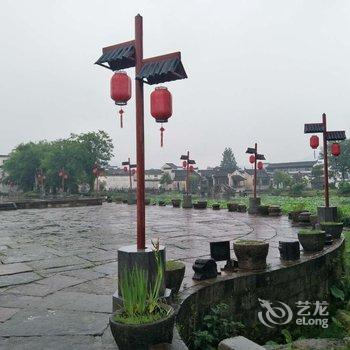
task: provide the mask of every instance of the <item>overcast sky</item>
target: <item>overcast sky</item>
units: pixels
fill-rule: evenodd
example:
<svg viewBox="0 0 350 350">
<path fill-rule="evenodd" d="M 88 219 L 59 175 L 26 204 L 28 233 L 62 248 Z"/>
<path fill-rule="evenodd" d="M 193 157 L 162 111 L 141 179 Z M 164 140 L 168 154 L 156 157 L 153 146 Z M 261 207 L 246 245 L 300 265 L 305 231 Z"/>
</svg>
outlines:
<svg viewBox="0 0 350 350">
<path fill-rule="evenodd" d="M 168 160 L 180 164 L 179 156 L 188 149 L 200 167 L 213 166 L 219 163 L 223 149 L 231 146 L 240 165 L 248 165 L 245 149 L 256 141 L 269 162 L 293 161 L 313 159 L 313 153 L 308 146 L 308 137 L 303 134 L 303 122 L 319 122 L 323 112 L 327 112 L 329 128 L 350 130 L 350 1 L 346 0 L 215 0 L 151 0 L 147 1 L 89 0 L 1 0 L 0 13 L 0 119 L 1 123 L 0 154 L 7 153 L 19 143 L 44 139 L 50 140 L 67 137 L 71 133 L 105 130 L 112 136 L 115 147 L 115 157 L 112 163 L 119 164 L 129 156 L 135 158 L 135 120 L 134 99 L 126 108 L 124 128 L 120 130 L 117 109 L 109 95 L 109 82 L 112 72 L 93 64 L 100 55 L 102 47 L 134 39 L 134 16 L 139 12 L 144 18 L 144 57 L 180 51 L 188 79 L 166 84 L 173 95 L 173 116 L 165 126 L 165 148 L 159 148 L 159 126 L 149 114 L 149 95 L 154 87 L 145 86 L 145 131 L 147 167 L 158 167 Z"/>
</svg>

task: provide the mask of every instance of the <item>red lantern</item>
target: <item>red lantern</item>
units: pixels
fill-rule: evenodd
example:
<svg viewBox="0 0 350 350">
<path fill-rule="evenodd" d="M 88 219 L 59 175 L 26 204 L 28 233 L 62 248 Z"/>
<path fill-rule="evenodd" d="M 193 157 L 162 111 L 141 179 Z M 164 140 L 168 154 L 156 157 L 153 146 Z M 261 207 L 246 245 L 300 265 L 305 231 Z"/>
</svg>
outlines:
<svg viewBox="0 0 350 350">
<path fill-rule="evenodd" d="M 97 168 L 93 168 L 93 174 L 96 175 L 98 171 L 98 169 Z"/>
<path fill-rule="evenodd" d="M 250 163 L 253 164 L 254 164 L 255 160 L 255 156 L 254 155 L 250 155 L 249 160 Z"/>
<path fill-rule="evenodd" d="M 194 172 L 194 167 L 191 165 L 189 168 L 190 172 Z"/>
<path fill-rule="evenodd" d="M 259 161 L 257 165 L 259 170 L 262 170 L 263 168 L 263 162 Z"/>
<path fill-rule="evenodd" d="M 332 155 L 336 157 L 340 155 L 341 151 L 341 147 L 339 143 L 333 143 L 331 147 L 331 151 Z"/>
<path fill-rule="evenodd" d="M 132 175 L 135 175 L 136 171 L 135 169 L 132 169 Z"/>
<path fill-rule="evenodd" d="M 125 173 L 126 171 L 127 173 L 128 169 L 125 165 L 124 170 Z"/>
<path fill-rule="evenodd" d="M 64 174 L 64 179 L 68 179 L 68 174 Z"/>
<path fill-rule="evenodd" d="M 63 176 L 63 172 L 61 170 L 59 173 L 59 177 L 62 177 Z"/>
<path fill-rule="evenodd" d="M 159 123 L 163 123 L 168 122 L 168 120 L 172 115 L 172 96 L 166 87 L 160 86 L 162 87 L 156 87 L 154 91 L 151 93 L 150 100 L 151 110 L 151 114 L 155 119 Z M 161 133 L 161 148 L 163 145 L 163 134 L 165 130 L 162 125 L 160 129 Z"/>
<path fill-rule="evenodd" d="M 130 78 L 125 71 L 117 71 L 119 72 L 115 72 L 111 79 L 110 86 L 110 93 L 111 97 L 115 102 L 116 105 L 126 105 L 128 100 L 131 98 L 131 80 Z"/>
<path fill-rule="evenodd" d="M 182 165 L 184 169 L 185 168 L 187 167 L 187 162 L 185 161 L 184 160 Z"/>
<path fill-rule="evenodd" d="M 317 149 L 319 145 L 319 137 L 316 135 L 314 135 L 310 137 L 310 147 L 313 149 Z"/>
</svg>

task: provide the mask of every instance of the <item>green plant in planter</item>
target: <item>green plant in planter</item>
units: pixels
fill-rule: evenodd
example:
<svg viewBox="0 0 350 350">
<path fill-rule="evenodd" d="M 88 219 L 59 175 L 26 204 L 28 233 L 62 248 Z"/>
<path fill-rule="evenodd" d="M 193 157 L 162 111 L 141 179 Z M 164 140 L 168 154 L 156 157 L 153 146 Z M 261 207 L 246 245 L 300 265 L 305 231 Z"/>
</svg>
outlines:
<svg viewBox="0 0 350 350">
<path fill-rule="evenodd" d="M 164 275 L 159 249 L 154 251 L 157 267 L 157 273 L 154 285 L 150 287 L 148 284 L 148 273 L 147 271 L 136 266 L 128 273 L 124 272 L 120 280 L 120 288 L 123 299 L 123 313 L 117 313 L 114 318 L 117 322 L 129 324 L 141 324 L 150 322 L 154 322 L 167 316 L 169 310 L 165 310 L 161 305 L 159 298 L 159 295 Z"/>
</svg>

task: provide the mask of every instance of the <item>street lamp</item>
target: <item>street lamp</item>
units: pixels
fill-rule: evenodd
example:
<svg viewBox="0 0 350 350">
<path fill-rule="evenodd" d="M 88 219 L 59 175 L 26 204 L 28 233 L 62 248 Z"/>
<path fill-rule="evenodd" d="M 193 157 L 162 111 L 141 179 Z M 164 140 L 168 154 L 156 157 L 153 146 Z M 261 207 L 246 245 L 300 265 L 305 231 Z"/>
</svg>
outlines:
<svg viewBox="0 0 350 350">
<path fill-rule="evenodd" d="M 103 48 L 101 57 L 95 63 L 101 66 L 116 72 L 116 74 L 125 69 L 135 67 L 136 129 L 137 167 L 137 249 L 141 250 L 146 248 L 145 243 L 145 180 L 144 131 L 144 83 L 151 85 L 187 78 L 187 76 L 181 61 L 181 53 L 177 52 L 155 57 L 143 59 L 143 20 L 141 15 L 135 16 L 135 39 L 130 41 L 125 42 Z M 169 117 L 169 112 L 168 108 L 164 111 L 163 120 L 159 109 L 155 108 L 157 113 L 154 117 L 160 122 L 165 122 Z M 129 86 L 126 78 L 124 81 L 124 85 L 128 90 Z M 130 97 L 125 88 L 125 93 L 124 100 Z"/>
<path fill-rule="evenodd" d="M 64 192 L 65 184 L 65 180 L 69 179 L 68 178 L 68 172 L 66 172 L 64 168 L 61 168 L 60 172 L 59 170 L 59 177 L 60 177 L 62 182 L 61 183 L 61 189 L 63 195 Z"/>
<path fill-rule="evenodd" d="M 257 143 L 255 143 L 254 147 L 248 147 L 246 151 L 247 154 L 250 154 L 249 160 L 251 164 L 254 164 L 254 169 L 253 190 L 253 197 L 249 197 L 249 205 L 248 212 L 251 214 L 257 214 L 258 212 L 258 208 L 261 203 L 261 198 L 257 197 L 257 171 L 258 167 L 262 169 L 263 165 L 263 163 L 257 161 L 266 160 L 265 156 L 263 154 L 259 154 L 258 151 Z"/>
<path fill-rule="evenodd" d="M 99 187 L 99 177 L 103 175 L 103 170 L 104 172 L 103 168 L 102 168 L 97 164 L 96 163 L 93 167 L 92 171 L 94 176 L 96 177 L 96 189 L 99 194 L 100 185 Z"/>
<path fill-rule="evenodd" d="M 192 208 L 193 204 L 192 203 L 192 198 L 190 192 L 190 181 L 189 177 L 190 175 L 194 170 L 193 165 L 196 164 L 195 160 L 191 159 L 190 158 L 190 153 L 188 150 L 186 155 L 181 155 L 180 160 L 184 161 L 183 162 L 182 165 L 186 170 L 186 193 L 183 197 L 183 208 Z"/>
<path fill-rule="evenodd" d="M 324 168 L 324 191 L 325 207 L 318 207 L 318 213 L 319 221 L 335 221 L 337 216 L 337 207 L 330 207 L 329 198 L 329 183 L 328 160 L 328 141 L 332 141 L 334 142 L 331 147 L 331 152 L 334 156 L 338 156 L 340 153 L 340 145 L 335 141 L 340 141 L 346 139 L 345 131 L 327 131 L 327 118 L 325 112 L 322 115 L 322 123 L 308 123 L 304 124 L 304 134 L 313 133 L 311 134 L 322 133 L 323 137 L 323 146 Z M 310 136 L 310 147 L 314 149 L 314 150 L 318 148 L 319 144 L 319 139 L 317 135 Z"/>
<path fill-rule="evenodd" d="M 135 67 L 136 132 L 137 193 L 137 242 L 136 246 L 123 247 L 118 250 L 118 277 L 135 266 L 143 266 L 148 272 L 149 283 L 153 284 L 156 278 L 156 273 L 154 257 L 154 253 L 151 247 L 146 247 L 145 240 L 145 158 L 144 149 L 145 145 L 144 132 L 144 83 L 151 85 L 163 83 L 186 78 L 187 76 L 181 61 L 181 53 L 177 52 L 155 57 L 144 59 L 143 54 L 143 21 L 142 16 L 138 14 L 135 18 L 135 39 L 129 41 L 106 47 L 102 49 L 102 55 L 95 63 L 99 65 L 115 72 L 113 76 L 128 68 Z M 151 97 L 151 113 L 157 122 L 165 123 L 171 115 L 171 100 L 168 94 L 164 93 L 165 89 L 158 89 L 157 93 Z M 128 79 L 123 80 L 119 79 L 120 85 L 111 84 L 113 88 L 121 87 L 124 96 L 122 96 L 121 103 L 127 102 L 129 95 L 129 86 Z M 160 247 L 159 251 L 161 259 L 165 264 L 165 247 Z M 114 301 L 115 308 L 120 294 L 120 287 L 119 294 L 114 296 Z M 163 282 L 160 292 L 165 292 L 165 285 Z M 166 108 L 162 109 L 162 102 Z M 119 101 L 112 97 L 116 103 Z M 161 134 L 164 131 L 161 127 Z"/>
<path fill-rule="evenodd" d="M 37 181 L 40 186 L 41 191 L 44 196 L 44 181 L 46 178 L 46 177 L 43 173 L 42 169 L 40 169 L 37 173 L 36 175 Z"/>
<path fill-rule="evenodd" d="M 122 166 L 124 166 L 124 171 L 128 173 L 129 177 L 129 193 L 128 204 L 135 204 L 135 201 L 133 196 L 132 195 L 132 176 L 135 174 L 137 166 L 136 164 L 131 164 L 130 158 L 128 158 L 128 161 L 122 162 Z"/>
</svg>

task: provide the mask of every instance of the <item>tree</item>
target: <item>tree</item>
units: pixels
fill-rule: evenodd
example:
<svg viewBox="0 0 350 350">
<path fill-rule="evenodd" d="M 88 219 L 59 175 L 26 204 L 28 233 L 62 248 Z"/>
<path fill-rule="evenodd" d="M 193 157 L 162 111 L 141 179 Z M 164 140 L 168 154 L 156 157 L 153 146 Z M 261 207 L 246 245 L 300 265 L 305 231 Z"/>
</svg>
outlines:
<svg viewBox="0 0 350 350">
<path fill-rule="evenodd" d="M 281 171 L 276 171 L 273 176 L 273 181 L 275 186 L 279 189 L 281 184 L 283 188 L 287 188 L 287 187 L 291 186 L 292 182 L 293 182 L 292 178 L 287 172 Z"/>
<path fill-rule="evenodd" d="M 172 181 L 170 174 L 167 172 L 166 172 L 161 176 L 160 183 L 162 185 L 169 185 L 173 182 Z"/>
<path fill-rule="evenodd" d="M 343 181 L 344 180 L 346 179 L 348 173 L 350 173 L 350 139 L 348 139 L 343 141 L 339 142 L 341 147 L 341 154 L 337 157 L 332 156 L 330 149 L 329 152 L 330 156 L 329 157 L 329 164 L 331 168 L 335 173 L 340 175 Z M 319 156 L 323 158 L 323 154 L 319 154 L 321 155 Z"/>
<path fill-rule="evenodd" d="M 93 187 L 94 177 L 92 171 L 94 165 L 97 164 L 103 166 L 107 165 L 112 156 L 113 145 L 109 136 L 102 131 L 76 135 L 72 135 L 66 139 L 60 139 L 52 142 L 42 141 L 36 143 L 30 142 L 26 144 L 21 144 L 12 151 L 9 158 L 4 164 L 4 168 L 9 180 L 13 181 L 25 191 L 29 191 L 33 189 L 35 182 L 35 176 L 38 171 L 42 171 L 45 176 L 45 187 L 55 190 L 61 187 L 61 180 L 58 174 L 62 167 L 68 174 L 68 178 L 65 182 L 66 188 L 73 192 L 76 192 L 80 183 L 89 183 L 91 190 Z"/>
<path fill-rule="evenodd" d="M 236 159 L 235 161 L 235 157 L 231 148 L 227 148 L 227 146 L 222 154 L 222 160 L 220 166 L 223 169 L 229 172 L 233 172 L 238 169 Z"/>
</svg>

